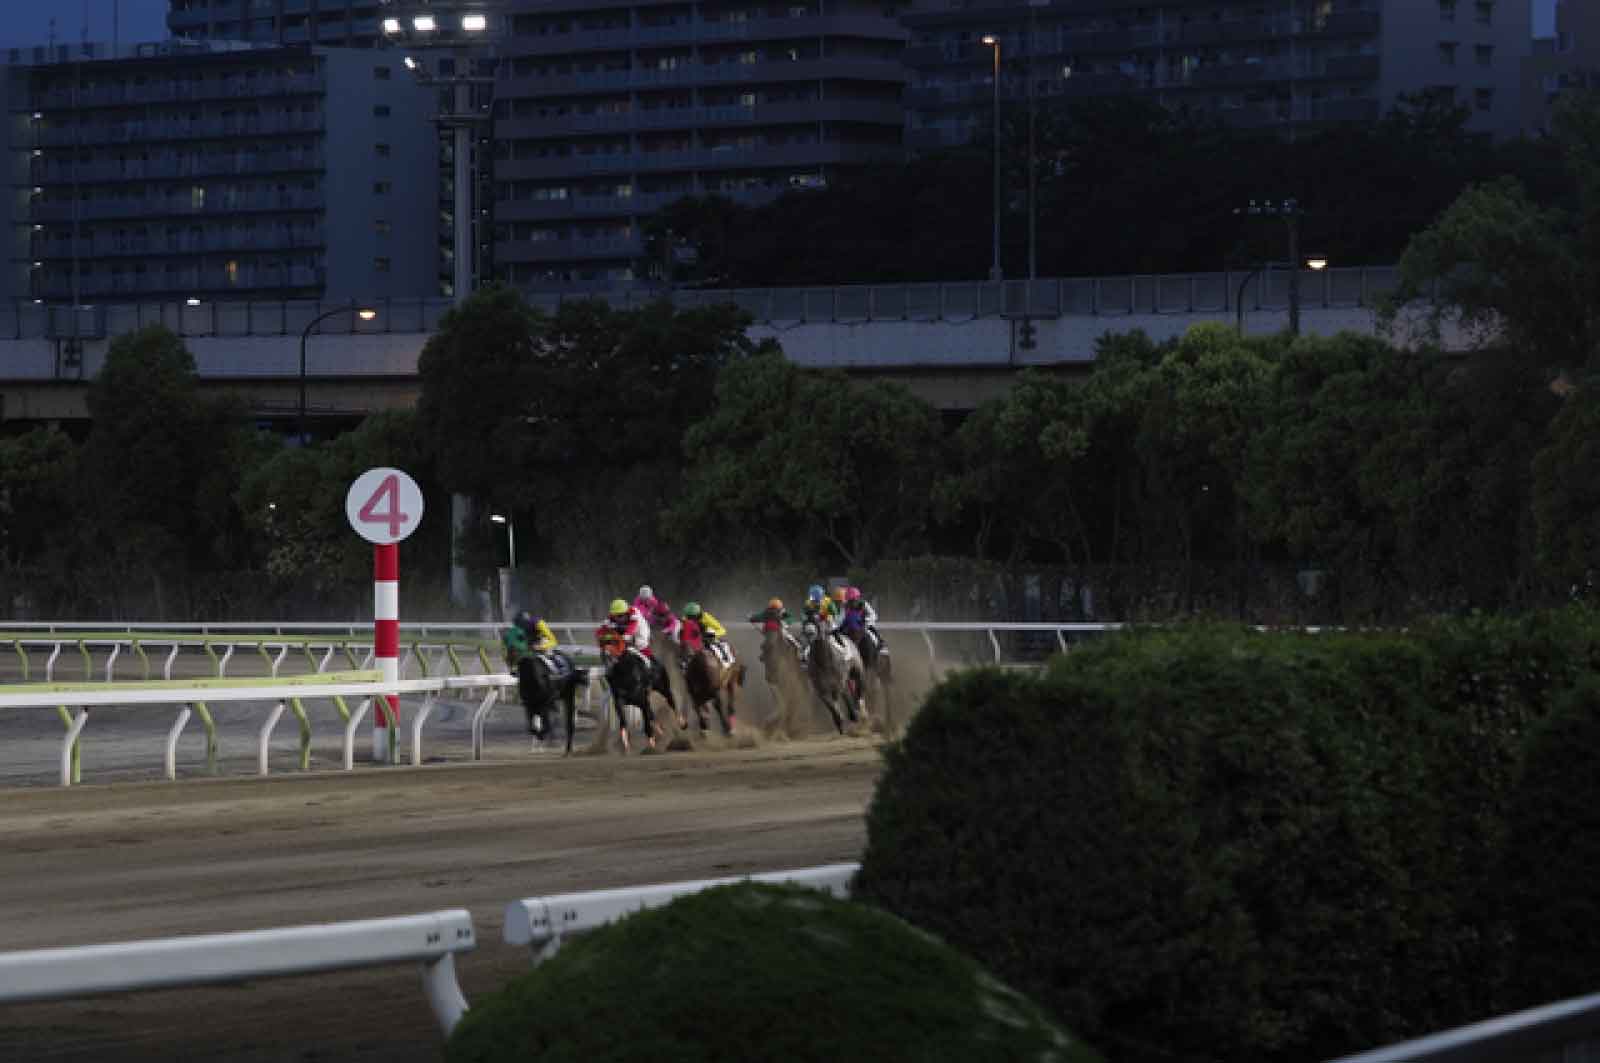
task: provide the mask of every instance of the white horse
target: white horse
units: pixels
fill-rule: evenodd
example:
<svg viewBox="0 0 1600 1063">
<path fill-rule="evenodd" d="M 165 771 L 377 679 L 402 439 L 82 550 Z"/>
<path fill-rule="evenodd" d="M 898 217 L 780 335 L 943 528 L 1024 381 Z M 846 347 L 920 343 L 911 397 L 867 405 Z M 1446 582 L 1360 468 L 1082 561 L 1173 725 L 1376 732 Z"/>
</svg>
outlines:
<svg viewBox="0 0 1600 1063">
<path fill-rule="evenodd" d="M 840 636 L 824 635 L 813 621 L 807 621 L 802 628 L 804 642 L 807 646 L 807 669 L 813 690 L 829 711 L 839 733 L 844 733 L 844 718 L 840 711 L 841 705 L 853 723 L 866 717 L 864 668 L 860 654 L 854 644 Z"/>
</svg>

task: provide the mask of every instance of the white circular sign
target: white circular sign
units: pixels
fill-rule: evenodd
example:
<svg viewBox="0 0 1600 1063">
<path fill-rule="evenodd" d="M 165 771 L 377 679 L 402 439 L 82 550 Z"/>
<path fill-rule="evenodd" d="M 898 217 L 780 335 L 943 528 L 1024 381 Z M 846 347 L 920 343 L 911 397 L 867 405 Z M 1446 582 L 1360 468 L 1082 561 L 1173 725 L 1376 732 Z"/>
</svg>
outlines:
<svg viewBox="0 0 1600 1063">
<path fill-rule="evenodd" d="M 347 493 L 346 504 L 347 517 L 354 530 L 365 539 L 376 544 L 396 543 L 408 537 L 420 523 L 424 508 L 423 496 L 416 482 L 406 472 L 391 468 L 374 468 L 365 472 L 353 482 Z"/>
</svg>

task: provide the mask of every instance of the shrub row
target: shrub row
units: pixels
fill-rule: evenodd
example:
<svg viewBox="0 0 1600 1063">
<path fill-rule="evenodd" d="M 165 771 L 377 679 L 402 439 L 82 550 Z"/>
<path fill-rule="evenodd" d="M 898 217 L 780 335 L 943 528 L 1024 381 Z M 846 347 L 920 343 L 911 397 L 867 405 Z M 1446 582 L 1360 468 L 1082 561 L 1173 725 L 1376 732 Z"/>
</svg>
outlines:
<svg viewBox="0 0 1600 1063">
<path fill-rule="evenodd" d="M 1401 633 L 1263 633 L 1227 625 L 1130 632 L 1074 651 L 1037 676 L 983 670 L 960 674 L 935 688 L 902 741 L 886 750 L 886 770 L 868 814 L 868 842 L 857 893 L 969 952 L 1114 1059 L 1270 1061 L 1327 1057 L 1482 1018 L 1500 1009 L 1590 990 L 1600 968 L 1589 853 L 1600 856 L 1594 769 L 1600 749 L 1599 617 L 1575 609 L 1515 619 L 1481 617 L 1435 622 Z"/>
</svg>

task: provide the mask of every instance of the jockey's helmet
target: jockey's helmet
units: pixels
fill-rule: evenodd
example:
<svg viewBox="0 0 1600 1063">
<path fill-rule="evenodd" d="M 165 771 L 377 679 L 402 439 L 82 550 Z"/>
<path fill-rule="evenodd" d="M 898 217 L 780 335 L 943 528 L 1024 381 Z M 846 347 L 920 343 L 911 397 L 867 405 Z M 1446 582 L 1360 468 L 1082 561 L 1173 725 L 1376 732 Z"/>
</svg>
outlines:
<svg viewBox="0 0 1600 1063">
<path fill-rule="evenodd" d="M 638 599 L 644 601 L 649 601 L 655 597 L 652 587 L 647 585 L 641 585 L 638 591 Z"/>
<path fill-rule="evenodd" d="M 775 597 L 770 599 L 767 605 L 768 610 L 781 611 L 784 607 L 782 600 Z"/>
<path fill-rule="evenodd" d="M 842 603 L 845 599 L 845 590 L 844 586 L 834 587 L 833 594 L 834 600 Z"/>
<path fill-rule="evenodd" d="M 848 602 L 854 602 L 860 600 L 862 596 L 859 588 L 852 586 L 845 591 L 845 600 Z"/>
<path fill-rule="evenodd" d="M 808 600 L 814 603 L 819 603 L 825 598 L 825 592 L 822 586 L 813 584 L 809 588 L 807 594 Z"/>
<path fill-rule="evenodd" d="M 686 604 L 683 611 L 684 616 L 691 619 L 698 618 L 701 614 L 701 608 L 699 603 L 691 601 Z"/>
<path fill-rule="evenodd" d="M 609 615 L 614 619 L 620 619 L 626 616 L 629 612 L 629 607 L 626 602 L 619 598 L 612 601 L 609 608 Z"/>
</svg>

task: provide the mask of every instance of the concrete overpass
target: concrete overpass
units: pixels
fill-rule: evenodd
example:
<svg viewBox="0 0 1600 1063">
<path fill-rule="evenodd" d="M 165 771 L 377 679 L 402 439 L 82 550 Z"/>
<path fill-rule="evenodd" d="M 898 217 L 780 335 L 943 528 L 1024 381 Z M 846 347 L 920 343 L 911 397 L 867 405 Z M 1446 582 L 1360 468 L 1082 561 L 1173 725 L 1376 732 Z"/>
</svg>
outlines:
<svg viewBox="0 0 1600 1063">
<path fill-rule="evenodd" d="M 1248 333 L 1273 333 L 1287 327 L 1287 277 L 1283 275 L 1210 274 L 978 283 L 678 292 L 678 305 L 733 301 L 752 315 L 751 337 L 777 339 L 796 364 L 900 381 L 941 409 L 958 412 L 1005 391 L 1023 367 L 1082 373 L 1093 364 L 1096 341 L 1105 334 L 1141 330 L 1161 341 L 1203 321 L 1236 322 L 1241 290 Z M 184 336 L 196 359 L 203 387 L 242 393 L 263 418 L 291 418 L 298 404 L 300 332 L 334 303 L 107 304 L 78 310 L 19 304 L 0 312 L 0 420 L 41 422 L 86 418 L 85 392 L 114 336 L 160 321 Z M 325 320 L 305 346 L 309 417 L 344 419 L 417 401 L 417 356 L 450 303 L 443 300 L 380 301 L 372 323 L 342 313 Z M 1345 330 L 1375 333 L 1375 302 L 1393 284 L 1393 270 L 1373 268 L 1302 274 L 1301 331 L 1326 335 Z M 649 295 L 610 296 L 615 305 L 634 305 Z M 553 309 L 555 297 L 531 296 L 530 301 Z M 1030 325 L 1035 343 L 1023 343 Z"/>
</svg>

